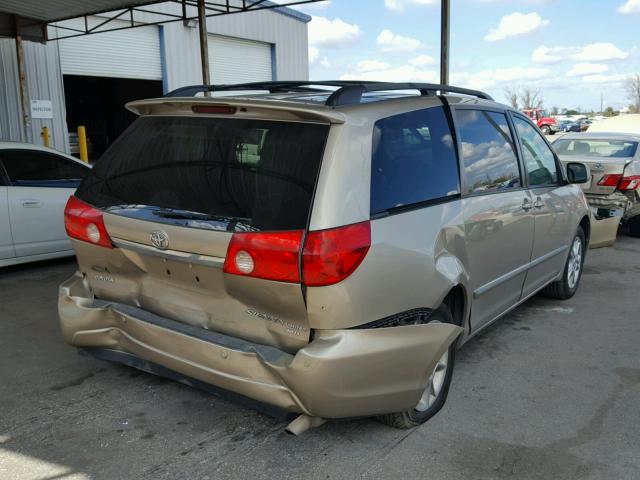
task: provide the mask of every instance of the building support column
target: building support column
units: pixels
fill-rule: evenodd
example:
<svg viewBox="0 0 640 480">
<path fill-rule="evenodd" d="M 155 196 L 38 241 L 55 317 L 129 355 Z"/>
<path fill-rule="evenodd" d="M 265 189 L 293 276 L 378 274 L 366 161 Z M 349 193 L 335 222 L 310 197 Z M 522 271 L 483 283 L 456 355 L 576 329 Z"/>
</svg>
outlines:
<svg viewBox="0 0 640 480">
<path fill-rule="evenodd" d="M 449 59 L 450 37 L 450 0 L 441 0 L 441 38 L 440 61 L 440 83 L 443 85 L 449 85 Z"/>
<path fill-rule="evenodd" d="M 31 144 L 32 140 L 31 121 L 25 69 L 24 62 L 24 54 L 20 24 L 18 16 L 14 16 L 15 24 L 15 40 L 17 65 L 19 80 L 19 89 L 23 121 L 23 135 L 26 142 Z"/>
<path fill-rule="evenodd" d="M 198 0 L 198 8 L 199 30 L 200 51 L 201 57 L 202 79 L 204 85 L 210 85 L 209 59 L 208 50 L 208 38 L 206 22 L 206 11 L 205 0 Z"/>
</svg>

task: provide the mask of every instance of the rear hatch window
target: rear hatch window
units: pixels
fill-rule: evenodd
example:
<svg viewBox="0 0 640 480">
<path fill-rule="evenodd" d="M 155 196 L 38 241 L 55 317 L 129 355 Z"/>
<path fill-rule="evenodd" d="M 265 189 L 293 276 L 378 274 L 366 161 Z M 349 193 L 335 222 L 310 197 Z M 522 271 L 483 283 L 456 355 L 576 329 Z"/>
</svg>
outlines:
<svg viewBox="0 0 640 480">
<path fill-rule="evenodd" d="M 171 223 L 197 228 L 230 231 L 292 230 L 306 228 L 313 194 L 329 126 L 322 124 L 243 119 L 150 116 L 140 118 L 131 125 L 103 156 L 80 186 L 76 195 L 85 202 L 112 213 L 158 222 Z"/>
</svg>

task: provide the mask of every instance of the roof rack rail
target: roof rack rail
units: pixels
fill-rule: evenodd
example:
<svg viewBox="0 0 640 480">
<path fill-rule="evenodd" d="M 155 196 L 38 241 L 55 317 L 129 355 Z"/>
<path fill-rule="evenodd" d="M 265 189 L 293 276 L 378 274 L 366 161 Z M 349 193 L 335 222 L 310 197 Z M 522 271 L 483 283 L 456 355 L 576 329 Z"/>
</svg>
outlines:
<svg viewBox="0 0 640 480">
<path fill-rule="evenodd" d="M 194 96 L 199 93 L 211 92 L 234 91 L 266 90 L 271 93 L 284 92 L 328 92 L 324 89 L 313 87 L 320 86 L 338 87 L 335 91 L 331 92 L 324 104 L 333 107 L 357 104 L 361 102 L 363 94 L 370 92 L 376 92 L 410 90 L 418 90 L 423 96 L 432 96 L 441 93 L 456 93 L 493 101 L 491 96 L 481 91 L 445 85 L 413 82 L 406 83 L 362 81 L 341 81 L 284 81 L 256 82 L 239 84 L 217 85 L 195 85 L 182 87 L 167 93 L 164 97 L 177 97 Z"/>
</svg>

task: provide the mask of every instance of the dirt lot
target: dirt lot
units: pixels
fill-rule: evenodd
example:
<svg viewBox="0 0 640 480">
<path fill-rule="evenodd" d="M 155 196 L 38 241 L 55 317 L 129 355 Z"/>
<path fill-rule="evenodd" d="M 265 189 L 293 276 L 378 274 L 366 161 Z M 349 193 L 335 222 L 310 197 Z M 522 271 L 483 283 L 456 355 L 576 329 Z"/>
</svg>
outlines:
<svg viewBox="0 0 640 480">
<path fill-rule="evenodd" d="M 172 382 L 123 367 L 80 356 L 61 342 L 56 315 L 56 286 L 75 270 L 72 259 L 0 270 L 0 479 L 161 479 L 300 478 L 309 479 L 362 478 L 499 479 L 640 479 L 638 436 L 640 428 L 640 331 L 639 327 L 640 240 L 622 236 L 614 247 L 589 252 L 582 286 L 574 299 L 563 303 L 535 297 L 470 342 L 460 352 L 449 401 L 441 413 L 421 428 L 407 431 L 393 430 L 370 419 L 328 423 L 297 438 L 284 434 L 284 424 L 262 414 Z"/>
</svg>

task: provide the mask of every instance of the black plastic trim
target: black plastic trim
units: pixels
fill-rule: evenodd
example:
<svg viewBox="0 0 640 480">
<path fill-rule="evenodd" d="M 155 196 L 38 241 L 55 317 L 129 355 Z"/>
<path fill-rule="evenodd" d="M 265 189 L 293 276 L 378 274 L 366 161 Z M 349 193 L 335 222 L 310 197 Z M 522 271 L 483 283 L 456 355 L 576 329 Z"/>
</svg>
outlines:
<svg viewBox="0 0 640 480">
<path fill-rule="evenodd" d="M 272 346 L 254 343 L 224 334 L 186 324 L 160 316 L 139 308 L 123 304 L 96 299 L 91 306 L 98 308 L 109 308 L 113 311 L 153 325 L 173 331 L 210 343 L 234 350 L 249 353 L 254 353 L 260 356 L 264 360 L 268 362 L 275 362 L 279 360 L 283 357 L 293 359 L 292 355 Z"/>
<path fill-rule="evenodd" d="M 427 323 L 426 321 L 430 316 L 434 310 L 427 308 L 418 308 L 399 313 L 377 320 L 353 327 L 350 329 L 371 329 L 382 328 L 397 327 L 416 324 L 415 320 L 419 320 L 417 323 Z M 414 320 L 410 322 L 407 320 Z"/>
<path fill-rule="evenodd" d="M 282 421 L 290 421 L 300 414 L 294 412 L 290 412 L 273 405 L 267 404 L 234 392 L 201 381 L 128 353 L 115 350 L 91 347 L 78 348 L 78 353 L 85 356 L 90 356 L 102 360 L 125 365 L 148 373 L 166 378 L 206 392 L 265 414 Z"/>
</svg>

